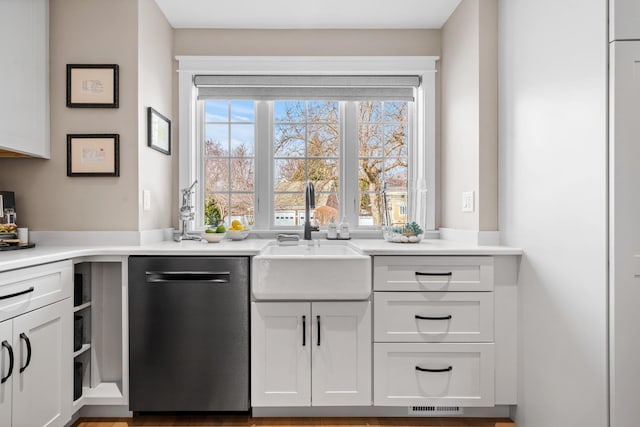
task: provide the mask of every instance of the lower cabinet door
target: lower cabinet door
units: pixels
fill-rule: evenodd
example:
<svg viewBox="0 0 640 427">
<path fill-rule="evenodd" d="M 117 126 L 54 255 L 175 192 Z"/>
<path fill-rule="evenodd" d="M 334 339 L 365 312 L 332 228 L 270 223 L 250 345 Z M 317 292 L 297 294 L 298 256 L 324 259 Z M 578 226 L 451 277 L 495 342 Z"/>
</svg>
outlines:
<svg viewBox="0 0 640 427">
<path fill-rule="evenodd" d="M 374 347 L 374 404 L 378 406 L 419 406 L 430 405 L 478 407 L 483 406 L 494 406 L 494 351 L 492 343 L 375 343 Z"/>
<path fill-rule="evenodd" d="M 16 360 L 13 349 L 12 330 L 13 320 L 8 320 L 0 323 L 0 377 L 3 381 L 0 384 L 0 426 L 11 426 L 12 408 L 12 376 L 15 371 L 15 363 L 12 367 L 12 359 Z"/>
<path fill-rule="evenodd" d="M 72 336 L 73 326 L 71 321 L 72 309 L 72 302 L 69 298 L 59 302 L 16 317 L 13 321 L 13 349 L 15 360 L 13 376 L 13 427 L 62 427 L 70 420 L 72 400 Z"/>
<path fill-rule="evenodd" d="M 312 406 L 369 406 L 371 402 L 371 325 L 370 302 L 312 302 Z"/>
<path fill-rule="evenodd" d="M 253 302 L 251 307 L 251 404 L 255 407 L 280 406 L 309 406 L 311 402 L 311 367 L 310 303 L 284 302 Z"/>
</svg>

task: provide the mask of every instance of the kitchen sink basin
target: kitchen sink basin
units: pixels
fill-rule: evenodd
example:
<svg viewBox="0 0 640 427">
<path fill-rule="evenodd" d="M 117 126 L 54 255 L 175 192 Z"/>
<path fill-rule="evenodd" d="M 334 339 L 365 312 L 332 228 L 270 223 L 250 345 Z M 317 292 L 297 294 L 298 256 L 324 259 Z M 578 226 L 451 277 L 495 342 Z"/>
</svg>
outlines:
<svg viewBox="0 0 640 427">
<path fill-rule="evenodd" d="M 258 255 L 253 258 L 252 269 L 252 290 L 255 298 L 261 300 L 350 300 L 367 299 L 371 292 L 371 262 L 370 257 L 362 254 L 348 246 L 339 244 L 280 246 L 274 244 L 268 246 Z"/>
</svg>

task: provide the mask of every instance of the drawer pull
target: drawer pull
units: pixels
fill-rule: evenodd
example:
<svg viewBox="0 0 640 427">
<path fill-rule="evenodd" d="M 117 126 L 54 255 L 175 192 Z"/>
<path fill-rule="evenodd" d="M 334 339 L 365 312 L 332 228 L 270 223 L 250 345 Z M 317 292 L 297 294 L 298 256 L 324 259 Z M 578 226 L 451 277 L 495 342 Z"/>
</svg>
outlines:
<svg viewBox="0 0 640 427">
<path fill-rule="evenodd" d="M 10 294 L 0 296 L 0 300 L 11 298 L 29 293 L 33 292 L 34 291 L 34 287 L 33 286 L 25 290 Z"/>
<path fill-rule="evenodd" d="M 5 340 L 2 343 L 2 347 L 7 348 L 9 355 L 9 367 L 7 375 L 1 379 L 0 383 L 5 383 L 7 380 L 12 374 L 13 369 L 14 365 L 14 356 L 12 348 L 10 344 Z"/>
<path fill-rule="evenodd" d="M 441 277 L 451 277 L 453 273 L 453 272 L 436 273 L 426 272 L 420 272 L 416 271 L 415 274 L 417 276 L 422 276 Z"/>
<path fill-rule="evenodd" d="M 450 320 L 452 319 L 452 315 L 442 316 L 438 317 L 422 316 L 416 314 L 415 317 L 415 319 L 424 320 Z"/>
<path fill-rule="evenodd" d="M 424 372 L 430 372 L 434 373 L 443 372 L 449 372 L 453 370 L 452 366 L 446 367 L 448 368 L 436 369 L 422 368 L 418 366 L 415 366 L 415 370 L 417 371 Z"/>
</svg>

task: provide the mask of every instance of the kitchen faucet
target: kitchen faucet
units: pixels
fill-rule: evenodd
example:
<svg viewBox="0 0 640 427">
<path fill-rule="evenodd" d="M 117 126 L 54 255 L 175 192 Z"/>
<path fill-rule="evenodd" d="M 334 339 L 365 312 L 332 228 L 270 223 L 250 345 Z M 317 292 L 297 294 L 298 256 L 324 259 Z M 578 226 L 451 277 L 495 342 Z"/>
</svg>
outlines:
<svg viewBox="0 0 640 427">
<path fill-rule="evenodd" d="M 189 235 L 186 230 L 187 228 L 188 222 L 193 220 L 195 215 L 195 209 L 191 201 L 192 191 L 198 180 L 195 180 L 190 187 L 181 190 L 182 194 L 182 205 L 180 209 L 181 233 L 174 236 L 174 240 L 178 242 L 185 240 L 198 240 L 202 239 L 199 236 Z"/>
<path fill-rule="evenodd" d="M 314 225 L 314 226 L 311 225 L 310 216 L 310 210 L 311 208 L 315 209 L 315 192 L 313 183 L 309 180 L 307 180 L 305 192 L 305 212 L 304 235 L 304 240 L 311 240 L 311 231 L 318 231 L 319 227 Z"/>
</svg>

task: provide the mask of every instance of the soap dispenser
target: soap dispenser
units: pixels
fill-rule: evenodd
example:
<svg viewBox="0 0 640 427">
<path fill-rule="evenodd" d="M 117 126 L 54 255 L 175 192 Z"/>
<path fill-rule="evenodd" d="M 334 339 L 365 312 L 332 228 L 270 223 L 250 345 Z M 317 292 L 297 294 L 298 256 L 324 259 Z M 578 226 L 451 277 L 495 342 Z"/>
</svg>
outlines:
<svg viewBox="0 0 640 427">
<path fill-rule="evenodd" d="M 332 216 L 329 225 L 328 223 L 327 239 L 337 239 L 338 235 L 337 234 L 337 225 L 335 222 L 335 218 L 333 217 Z"/>
<path fill-rule="evenodd" d="M 339 230 L 339 238 L 342 239 L 350 239 L 349 225 L 347 221 L 346 222 L 346 217 L 343 217 L 343 219 L 340 225 Z"/>
</svg>

